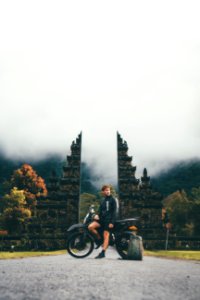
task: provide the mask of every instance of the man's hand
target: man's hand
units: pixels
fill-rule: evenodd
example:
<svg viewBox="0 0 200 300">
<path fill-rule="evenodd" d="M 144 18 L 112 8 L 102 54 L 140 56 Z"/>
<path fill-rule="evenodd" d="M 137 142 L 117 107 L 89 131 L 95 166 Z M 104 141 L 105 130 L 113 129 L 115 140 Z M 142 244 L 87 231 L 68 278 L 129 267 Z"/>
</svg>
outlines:
<svg viewBox="0 0 200 300">
<path fill-rule="evenodd" d="M 115 226 L 111 223 L 110 222 L 109 227 L 110 229 L 114 227 Z"/>
<path fill-rule="evenodd" d="M 95 215 L 93 219 L 94 220 L 98 221 L 99 220 L 99 216 L 97 215 Z"/>
</svg>

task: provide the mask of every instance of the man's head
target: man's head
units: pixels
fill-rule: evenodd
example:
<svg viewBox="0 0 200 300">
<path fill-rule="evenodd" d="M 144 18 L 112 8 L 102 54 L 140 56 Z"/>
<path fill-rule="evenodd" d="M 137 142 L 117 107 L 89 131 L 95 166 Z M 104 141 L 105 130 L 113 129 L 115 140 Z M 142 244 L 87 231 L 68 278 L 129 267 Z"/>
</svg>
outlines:
<svg viewBox="0 0 200 300">
<path fill-rule="evenodd" d="M 106 196 L 110 196 L 111 194 L 111 189 L 109 185 L 103 185 L 102 189 L 101 190 L 103 195 Z"/>
</svg>

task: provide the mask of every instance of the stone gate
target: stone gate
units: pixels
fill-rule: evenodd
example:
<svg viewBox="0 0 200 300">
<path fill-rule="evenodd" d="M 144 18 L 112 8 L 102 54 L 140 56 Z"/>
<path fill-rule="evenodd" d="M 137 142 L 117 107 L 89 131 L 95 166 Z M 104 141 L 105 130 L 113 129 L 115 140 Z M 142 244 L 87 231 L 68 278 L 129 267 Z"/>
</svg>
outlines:
<svg viewBox="0 0 200 300">
<path fill-rule="evenodd" d="M 147 169 L 145 167 L 141 179 L 136 178 L 135 174 L 136 170 L 136 166 L 132 166 L 132 157 L 128 155 L 128 147 L 127 142 L 123 140 L 117 131 L 117 151 L 118 173 L 118 191 L 119 195 L 120 217 L 123 218 L 139 217 L 141 226 L 139 232 L 143 237 L 145 244 L 145 246 L 150 248 L 153 247 L 159 248 L 159 245 L 162 249 L 164 247 L 165 235 L 165 230 L 162 223 L 162 200 L 163 198 L 161 194 L 153 190 L 150 182 L 150 178 L 147 173 Z"/>
<path fill-rule="evenodd" d="M 69 226 L 79 221 L 79 208 L 81 177 L 81 161 L 82 139 L 82 134 L 81 132 L 71 145 L 71 154 L 67 155 L 61 178 L 57 176 L 55 172 L 52 172 L 52 176 L 49 179 L 49 183 L 47 187 L 48 191 L 48 195 L 44 198 L 39 199 L 33 215 L 22 232 L 20 237 L 8 237 L 8 240 L 20 240 L 25 248 L 29 249 L 33 248 L 48 249 L 65 248 L 66 236 L 66 231 Z M 153 247 L 165 239 L 165 232 L 162 225 L 162 195 L 152 189 L 149 177 L 145 168 L 143 174 L 140 180 L 135 177 L 136 167 L 132 165 L 132 157 L 128 155 L 128 147 L 127 142 L 122 139 L 119 133 L 117 133 L 117 154 L 118 176 L 118 190 L 120 210 L 120 218 L 126 218 L 138 216 L 141 220 L 141 226 L 140 233 L 143 237 L 147 247 Z"/>
</svg>

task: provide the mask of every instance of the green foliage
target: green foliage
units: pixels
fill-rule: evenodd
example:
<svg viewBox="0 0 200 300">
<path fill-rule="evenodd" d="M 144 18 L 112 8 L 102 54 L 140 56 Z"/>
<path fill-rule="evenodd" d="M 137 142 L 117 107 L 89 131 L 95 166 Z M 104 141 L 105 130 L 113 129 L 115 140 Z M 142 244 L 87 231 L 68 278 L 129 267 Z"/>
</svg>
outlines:
<svg viewBox="0 0 200 300">
<path fill-rule="evenodd" d="M 36 204 L 36 199 L 47 194 L 46 186 L 44 180 L 39 176 L 37 174 L 30 165 L 24 164 L 18 169 L 14 171 L 10 181 L 6 181 L 4 185 L 7 189 L 11 188 L 10 192 L 7 192 L 0 200 L 0 214 L 1 212 L 0 221 L 0 226 L 2 226 L 6 229 L 11 233 L 18 232 L 23 229 L 23 226 L 26 220 L 31 217 L 31 212 Z"/>
<path fill-rule="evenodd" d="M 32 209 L 35 207 L 37 199 L 42 196 L 46 196 L 47 195 L 47 191 L 46 186 L 44 180 L 39 176 L 37 174 L 30 165 L 24 163 L 21 167 L 14 171 L 12 176 L 11 177 L 10 181 L 5 181 L 3 186 L 7 186 L 7 189 L 11 190 L 9 195 L 9 191 L 3 198 L 0 205 L 0 210 L 2 211 L 3 210 L 5 205 L 7 206 L 5 207 L 15 207 L 13 206 L 19 207 L 18 202 L 17 204 L 18 198 L 16 197 L 20 197 L 19 189 L 23 195 L 24 199 L 27 208 Z M 15 191 L 17 191 L 17 193 L 15 196 Z M 15 198 L 16 200 L 14 204 L 14 202 Z M 10 203 L 10 199 L 11 201 L 13 203 Z"/>
<path fill-rule="evenodd" d="M 28 257 L 45 256 L 49 256 L 53 255 L 53 256 L 57 255 L 61 255 L 66 254 L 66 250 L 59 250 L 55 251 L 33 251 L 19 252 L 15 252 L 11 253 L 9 250 L 9 252 L 5 252 L 1 251 L 0 254 L 0 259 L 8 259 L 23 258 Z"/>
<path fill-rule="evenodd" d="M 11 208 L 6 208 L 3 214 L 3 218 L 5 226 L 5 227 L 10 233 L 14 233 L 22 230 L 23 228 L 23 224 L 24 224 L 26 219 L 31 217 L 31 211 L 28 209 L 21 207 L 15 207 Z"/>
<path fill-rule="evenodd" d="M 97 212 L 100 204 L 100 200 L 98 199 L 96 195 L 87 193 L 82 193 L 80 197 L 80 208 L 79 206 L 80 212 L 80 219 L 81 223 L 84 219 L 84 218 L 88 212 L 90 205 L 94 205 L 95 207 L 95 211 Z"/>
<path fill-rule="evenodd" d="M 145 256 L 152 256 L 163 257 L 170 258 L 183 259 L 192 260 L 196 260 L 200 261 L 200 251 L 185 251 L 181 250 L 177 251 L 172 251 L 166 250 L 168 251 L 163 250 L 157 251 L 149 251 L 145 250 L 144 253 Z"/>
<path fill-rule="evenodd" d="M 191 197 L 193 200 L 194 201 L 198 203 L 200 202 L 200 187 L 196 187 L 198 188 L 192 188 L 191 193 Z"/>
<path fill-rule="evenodd" d="M 33 210 L 35 205 L 38 198 L 47 194 L 46 186 L 44 180 L 39 176 L 37 174 L 30 165 L 24 163 L 21 167 L 14 171 L 10 181 L 5 181 L 4 186 L 6 189 L 10 189 L 0 200 L 0 225 L 6 229 L 11 233 L 18 232 L 23 229 L 23 226 L 27 219 L 31 217 L 31 210 Z"/>
<path fill-rule="evenodd" d="M 3 226 L 11 233 L 20 231 L 22 229 L 24 222 L 25 224 L 26 219 L 31 217 L 31 211 L 30 209 L 25 206 L 27 206 L 25 194 L 23 190 L 18 190 L 17 188 L 13 188 L 10 192 L 10 194 L 6 194 L 2 199 L 1 203 L 1 207 L 2 215 L 1 215 Z"/>
<path fill-rule="evenodd" d="M 173 225 L 174 226 L 176 231 L 181 234 L 185 233 L 186 229 L 186 224 L 190 223 L 189 222 L 190 202 L 187 197 L 185 191 L 177 191 L 172 194 L 166 198 L 165 197 L 164 204 L 164 205 L 169 215 L 170 220 Z"/>
<path fill-rule="evenodd" d="M 26 205 L 26 201 L 25 200 L 26 198 L 23 190 L 18 190 L 15 186 L 10 192 L 10 194 L 6 194 L 1 200 L 1 211 L 3 211 L 7 208 L 10 207 L 8 208 L 19 207 L 17 208 L 22 207 Z"/>
<path fill-rule="evenodd" d="M 199 235 L 200 229 L 200 187 L 196 188 L 193 188 L 189 197 L 190 197 L 191 203 L 192 203 L 191 212 L 190 216 L 193 224 L 194 230 L 194 234 Z"/>
<path fill-rule="evenodd" d="M 177 234 L 191 236 L 195 235 L 199 235 L 200 227 L 200 188 L 193 188 L 190 193 L 186 194 L 185 190 L 175 192 L 165 198 L 163 203 L 169 215 L 170 222 L 171 222 Z"/>
<path fill-rule="evenodd" d="M 151 178 L 152 185 L 165 196 L 169 195 L 174 192 L 178 190 L 182 190 L 183 189 L 188 193 L 190 192 L 192 188 L 197 187 L 199 186 L 200 180 L 200 160 L 189 160 L 187 161 L 179 162 L 169 169 L 167 171 L 163 170 L 158 174 L 155 177 Z"/>
</svg>

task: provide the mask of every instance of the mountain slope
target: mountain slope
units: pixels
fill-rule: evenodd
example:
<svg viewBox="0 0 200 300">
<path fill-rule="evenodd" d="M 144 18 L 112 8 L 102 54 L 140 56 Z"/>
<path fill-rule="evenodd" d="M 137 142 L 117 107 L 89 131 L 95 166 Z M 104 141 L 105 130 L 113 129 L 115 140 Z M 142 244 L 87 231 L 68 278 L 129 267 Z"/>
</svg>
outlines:
<svg viewBox="0 0 200 300">
<path fill-rule="evenodd" d="M 161 172 L 151 180 L 152 183 L 155 188 L 161 192 L 165 196 L 170 194 L 178 190 L 182 190 L 183 189 L 187 192 L 189 192 L 193 187 L 197 187 L 200 186 L 200 160 L 190 160 L 186 161 L 182 161 L 173 166 L 172 168 L 166 171 L 162 172 Z"/>
</svg>

